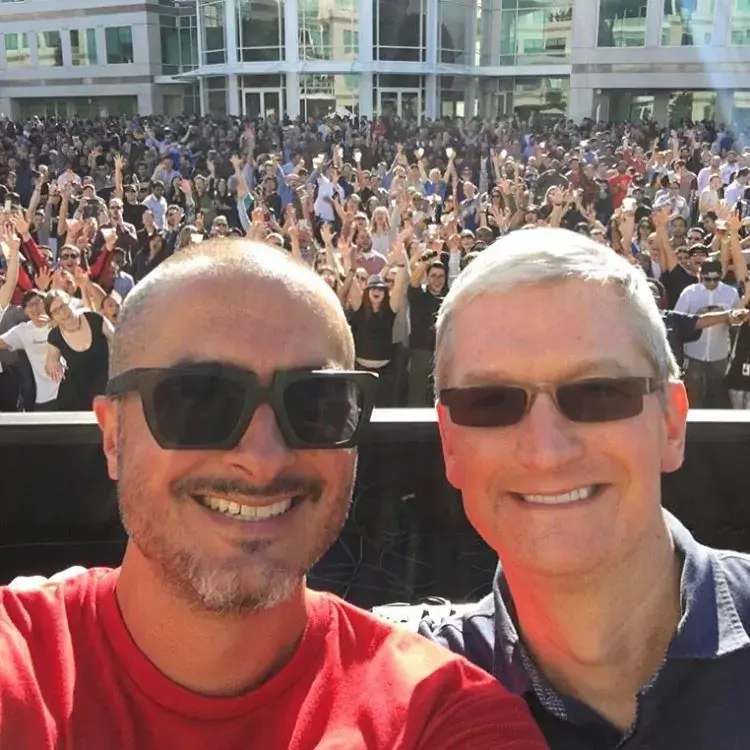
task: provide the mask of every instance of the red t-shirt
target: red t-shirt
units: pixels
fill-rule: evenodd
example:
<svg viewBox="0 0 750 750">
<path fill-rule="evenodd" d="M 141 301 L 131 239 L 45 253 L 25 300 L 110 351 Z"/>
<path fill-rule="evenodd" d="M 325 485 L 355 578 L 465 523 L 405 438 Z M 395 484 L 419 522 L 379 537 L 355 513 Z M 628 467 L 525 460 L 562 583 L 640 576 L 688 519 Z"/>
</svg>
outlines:
<svg viewBox="0 0 750 750">
<path fill-rule="evenodd" d="M 97 569 L 29 592 L 0 588 L 0 749 L 27 750 L 208 750 L 396 750 L 400 749 L 539 750 L 547 747 L 521 699 L 510 695 L 491 677 L 459 657 L 417 635 L 385 623 L 328 593 L 309 592 L 308 622 L 300 644 L 289 663 L 264 685 L 239 697 L 219 698 L 199 695 L 171 681 L 154 666 L 133 642 L 123 621 L 114 593 L 119 571 Z"/>
<path fill-rule="evenodd" d="M 619 208 L 626 196 L 632 179 L 626 174 L 618 174 L 608 179 L 612 198 L 612 205 L 615 210 Z"/>
</svg>

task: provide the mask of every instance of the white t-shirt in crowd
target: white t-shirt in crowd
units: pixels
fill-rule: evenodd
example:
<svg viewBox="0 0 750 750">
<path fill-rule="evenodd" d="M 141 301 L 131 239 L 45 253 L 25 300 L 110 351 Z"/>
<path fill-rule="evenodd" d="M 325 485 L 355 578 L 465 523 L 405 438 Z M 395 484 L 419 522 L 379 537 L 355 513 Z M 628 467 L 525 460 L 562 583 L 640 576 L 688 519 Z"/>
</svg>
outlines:
<svg viewBox="0 0 750 750">
<path fill-rule="evenodd" d="M 0 337 L 12 350 L 24 350 L 28 358 L 34 375 L 36 386 L 36 403 L 41 405 L 57 398 L 59 384 L 51 379 L 46 373 L 45 366 L 48 349 L 47 339 L 51 328 L 48 324 L 41 327 L 35 326 L 30 320 L 15 326 Z"/>
</svg>

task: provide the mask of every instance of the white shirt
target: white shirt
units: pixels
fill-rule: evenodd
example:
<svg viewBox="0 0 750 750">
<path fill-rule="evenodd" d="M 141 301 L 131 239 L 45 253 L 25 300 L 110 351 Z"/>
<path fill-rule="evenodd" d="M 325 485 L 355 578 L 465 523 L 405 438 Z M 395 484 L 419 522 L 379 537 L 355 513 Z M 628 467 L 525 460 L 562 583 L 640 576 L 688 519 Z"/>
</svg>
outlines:
<svg viewBox="0 0 750 750">
<path fill-rule="evenodd" d="M 314 209 L 315 215 L 325 222 L 331 223 L 335 221 L 335 213 L 334 208 L 323 198 L 332 198 L 335 192 L 339 193 L 339 197 L 343 200 L 344 196 L 344 192 L 342 188 L 339 184 L 335 184 L 322 174 L 318 179 L 318 195 L 314 204 Z"/>
<path fill-rule="evenodd" d="M 142 205 L 146 206 L 154 214 L 154 226 L 160 231 L 164 229 L 165 218 L 168 207 L 166 200 L 163 196 L 158 199 L 152 192 L 142 201 Z"/>
<path fill-rule="evenodd" d="M 740 299 L 736 289 L 720 281 L 715 290 L 710 291 L 701 283 L 692 284 L 684 289 L 675 306 L 675 310 L 679 312 L 694 314 L 705 312 L 705 308 L 711 306 L 718 307 L 724 310 L 732 309 Z M 687 357 L 705 362 L 713 362 L 722 360 L 728 357 L 730 349 L 729 326 L 725 324 L 713 326 L 703 330 L 701 337 L 697 341 L 684 344 L 684 352 Z"/>
<path fill-rule="evenodd" d="M 48 350 L 48 345 L 47 341 L 51 326 L 47 325 L 40 327 L 35 326 L 30 320 L 12 328 L 0 337 L 12 350 L 21 350 L 25 351 L 31 366 L 36 384 L 36 403 L 41 405 L 57 398 L 59 384 L 51 379 L 46 373 L 45 368 Z"/>
<path fill-rule="evenodd" d="M 743 197 L 745 187 L 735 180 L 724 190 L 724 199 L 727 205 L 733 207 L 737 200 Z"/>
<path fill-rule="evenodd" d="M 711 175 L 719 171 L 709 167 L 703 167 L 700 171 L 697 177 L 697 191 L 699 195 L 704 189 L 708 187 Z"/>
</svg>

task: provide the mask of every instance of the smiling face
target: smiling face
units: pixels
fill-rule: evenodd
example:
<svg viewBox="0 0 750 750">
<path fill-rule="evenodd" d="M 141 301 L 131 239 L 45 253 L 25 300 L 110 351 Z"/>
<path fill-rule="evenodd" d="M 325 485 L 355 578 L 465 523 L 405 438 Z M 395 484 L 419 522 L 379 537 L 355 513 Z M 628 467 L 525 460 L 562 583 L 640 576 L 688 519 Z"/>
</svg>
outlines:
<svg viewBox="0 0 750 750">
<path fill-rule="evenodd" d="M 356 456 L 353 450 L 290 450 L 284 442 L 271 407 L 259 405 L 247 431 L 235 449 L 218 451 L 164 450 L 156 443 L 145 421 L 141 399 L 134 394 L 117 402 L 97 401 L 97 415 L 104 434 L 110 475 L 117 479 L 122 516 L 135 550 L 181 597 L 211 611 L 238 611 L 264 608 L 285 600 L 301 585 L 305 574 L 335 540 L 349 510 Z M 352 366 L 338 336 L 344 336 L 345 324 L 341 311 L 333 308 L 334 299 L 292 290 L 284 278 L 266 279 L 239 273 L 233 278 L 212 278 L 207 291 L 205 278 L 181 279 L 161 290 L 149 314 L 160 322 L 147 334 L 148 345 L 137 348 L 127 367 L 149 366 L 166 367 L 187 359 L 231 363 L 254 371 L 265 385 L 275 371 L 303 367 Z M 191 492 L 198 492 L 257 508 L 269 508 L 299 494 L 289 487 L 303 488 L 306 492 L 289 510 L 267 521 L 249 523 L 207 508 Z M 248 324 L 237 329 L 238 315 Z"/>
<path fill-rule="evenodd" d="M 681 383 L 666 386 L 666 411 L 656 394 L 645 396 L 643 413 L 633 418 L 603 423 L 575 423 L 565 418 L 546 393 L 539 394 L 527 415 L 516 425 L 493 428 L 455 426 L 442 404 L 438 410 L 448 481 L 461 491 L 467 516 L 484 540 L 500 555 L 504 566 L 551 576 L 582 575 L 630 554 L 660 522 L 660 472 L 676 470 L 682 461 L 687 404 Z M 451 359 L 445 373 L 445 388 L 471 385 L 557 383 L 592 377 L 654 376 L 654 370 L 624 316 L 619 299 L 614 289 L 578 280 L 484 295 L 458 309 L 451 328 Z M 561 495 L 577 488 L 594 493 L 587 499 L 551 505 L 534 496 Z"/>
</svg>

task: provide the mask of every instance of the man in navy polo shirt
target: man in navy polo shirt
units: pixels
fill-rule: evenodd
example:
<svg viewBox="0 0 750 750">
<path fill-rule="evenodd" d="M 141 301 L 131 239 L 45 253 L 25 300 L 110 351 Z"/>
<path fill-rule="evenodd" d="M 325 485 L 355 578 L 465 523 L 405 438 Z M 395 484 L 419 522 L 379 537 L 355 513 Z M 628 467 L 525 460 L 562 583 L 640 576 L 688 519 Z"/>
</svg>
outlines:
<svg viewBox="0 0 750 750">
<path fill-rule="evenodd" d="M 636 748 L 643 750 L 730 750 L 750 747 L 750 711 L 746 708 L 750 675 L 750 556 L 700 546 L 680 523 L 661 507 L 660 474 L 678 469 L 683 460 L 688 404 L 657 306 L 644 276 L 623 258 L 582 236 L 556 229 L 534 229 L 505 237 L 479 256 L 454 283 L 439 313 L 435 364 L 439 422 L 448 480 L 461 491 L 468 519 L 500 558 L 492 593 L 470 611 L 442 622 L 423 621 L 419 631 L 494 674 L 502 684 L 525 698 L 553 750 Z"/>
</svg>

